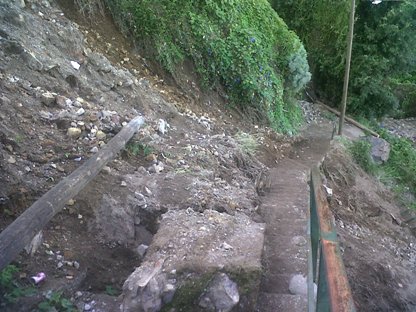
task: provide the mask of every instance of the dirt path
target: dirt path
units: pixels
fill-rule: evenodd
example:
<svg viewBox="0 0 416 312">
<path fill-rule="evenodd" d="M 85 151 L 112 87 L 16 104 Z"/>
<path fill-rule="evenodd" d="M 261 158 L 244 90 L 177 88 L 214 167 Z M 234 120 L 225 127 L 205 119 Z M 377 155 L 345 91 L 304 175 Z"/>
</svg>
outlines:
<svg viewBox="0 0 416 312">
<path fill-rule="evenodd" d="M 331 125 L 327 122 L 311 125 L 302 133 L 305 139 L 296 144 L 293 153 L 270 172 L 272 181 L 270 192 L 266 196 L 261 207 L 261 212 L 266 224 L 265 243 L 263 257 L 264 275 L 262 279 L 257 311 L 261 312 L 292 311 L 305 311 L 307 302 L 306 295 L 293 294 L 289 290 L 289 284 L 292 277 L 298 274 L 306 276 L 307 272 L 307 239 L 306 235 L 307 217 L 307 212 L 309 201 L 308 178 L 309 168 L 315 164 L 321 161 L 329 147 L 331 132 Z"/>
</svg>

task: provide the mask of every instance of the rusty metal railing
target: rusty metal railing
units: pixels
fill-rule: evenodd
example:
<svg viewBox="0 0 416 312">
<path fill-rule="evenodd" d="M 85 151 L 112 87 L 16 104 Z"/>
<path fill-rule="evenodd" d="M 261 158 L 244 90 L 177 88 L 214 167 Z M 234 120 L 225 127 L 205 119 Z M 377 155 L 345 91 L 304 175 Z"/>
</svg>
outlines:
<svg viewBox="0 0 416 312">
<path fill-rule="evenodd" d="M 310 206 L 308 226 L 308 240 L 309 244 L 308 267 L 308 312 L 351 312 L 356 311 L 342 259 L 332 214 L 330 211 L 326 196 L 323 192 L 321 178 L 318 167 L 314 167 L 311 172 L 310 199 Z M 315 296 L 315 289 L 317 283 L 317 292 Z"/>
</svg>

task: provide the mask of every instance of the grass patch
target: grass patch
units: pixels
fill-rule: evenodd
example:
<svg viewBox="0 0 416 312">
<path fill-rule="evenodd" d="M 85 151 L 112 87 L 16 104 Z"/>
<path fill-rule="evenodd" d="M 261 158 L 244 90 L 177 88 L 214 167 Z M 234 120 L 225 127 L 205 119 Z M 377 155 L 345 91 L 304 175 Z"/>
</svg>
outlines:
<svg viewBox="0 0 416 312">
<path fill-rule="evenodd" d="M 57 311 L 72 312 L 76 312 L 77 310 L 70 300 L 63 297 L 63 293 L 61 292 L 52 292 L 47 294 L 46 299 L 46 300 L 38 304 L 38 310 L 42 312 Z"/>
<path fill-rule="evenodd" d="M 235 138 L 242 151 L 250 155 L 254 155 L 258 149 L 258 145 L 259 145 L 256 138 L 252 135 L 244 132 L 240 132 L 236 134 Z"/>
<path fill-rule="evenodd" d="M 21 297 L 29 296 L 33 295 L 36 291 L 34 287 L 30 287 L 22 286 L 18 281 L 18 276 L 20 271 L 19 268 L 13 265 L 7 265 L 0 273 L 0 307 L 15 302 Z"/>
<path fill-rule="evenodd" d="M 374 162 L 371 157 L 371 144 L 367 141 L 362 140 L 358 140 L 358 141 L 351 142 L 348 146 L 348 148 L 354 160 L 363 170 L 372 175 L 374 175 L 377 171 L 377 166 Z"/>
<path fill-rule="evenodd" d="M 129 157 L 146 157 L 153 153 L 154 153 L 154 148 L 148 145 L 133 141 L 129 141 L 131 142 L 127 143 L 125 149 Z"/>
<path fill-rule="evenodd" d="M 347 143 L 347 146 L 355 162 L 367 172 L 376 178 L 395 192 L 399 201 L 410 209 L 416 209 L 416 203 L 412 199 L 416 194 L 416 150 L 411 141 L 404 138 L 399 138 L 389 134 L 386 130 L 378 128 L 376 130 L 385 140 L 389 142 L 391 147 L 390 156 L 387 162 L 378 166 L 372 161 L 370 154 L 371 146 L 369 142 L 361 140 Z"/>
</svg>

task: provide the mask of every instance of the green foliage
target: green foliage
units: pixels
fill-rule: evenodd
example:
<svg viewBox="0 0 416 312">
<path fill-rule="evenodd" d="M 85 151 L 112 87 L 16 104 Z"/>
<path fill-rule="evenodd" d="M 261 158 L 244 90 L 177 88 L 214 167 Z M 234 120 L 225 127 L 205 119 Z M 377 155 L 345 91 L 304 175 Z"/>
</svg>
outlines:
<svg viewBox="0 0 416 312">
<path fill-rule="evenodd" d="M 38 304 L 38 309 L 43 312 L 56 311 L 75 312 L 76 310 L 75 306 L 73 305 L 71 301 L 63 297 L 62 292 L 53 292 L 49 295 L 48 295 L 46 300 Z"/>
<path fill-rule="evenodd" d="M 241 132 L 239 132 L 235 137 L 242 151 L 248 154 L 253 155 L 254 155 L 257 150 L 258 146 L 258 143 L 256 138 L 252 135 L 247 133 Z"/>
<path fill-rule="evenodd" d="M 384 131 L 381 131 L 382 137 L 387 140 L 391 144 L 391 148 L 390 157 L 385 166 L 385 169 L 389 176 L 393 177 L 398 183 L 400 185 L 416 195 L 416 149 L 408 139 L 402 138 L 398 138 L 391 135 Z"/>
<path fill-rule="evenodd" d="M 352 156 L 356 163 L 368 173 L 373 175 L 376 172 L 377 168 L 376 164 L 375 164 L 371 158 L 371 144 L 367 141 L 362 140 L 358 140 L 353 142 L 349 145 L 349 150 Z"/>
<path fill-rule="evenodd" d="M 17 276 L 20 270 L 16 266 L 12 265 L 7 265 L 0 273 L 0 302 L 4 302 L 6 304 L 15 302 L 19 298 L 25 296 L 33 295 L 35 291 L 33 287 L 22 287 L 17 281 Z"/>
<path fill-rule="evenodd" d="M 154 151 L 152 147 L 148 145 L 133 141 L 131 141 L 126 144 L 126 150 L 129 157 L 135 157 L 140 156 L 145 157 L 149 155 Z"/>
<path fill-rule="evenodd" d="M 349 112 L 369 118 L 376 118 L 391 113 L 399 107 L 400 103 L 407 115 L 412 114 L 415 106 L 415 89 L 400 88 L 393 82 L 415 74 L 416 70 L 416 61 L 414 57 L 416 46 L 416 2 L 411 0 L 385 1 L 375 6 L 369 1 L 357 1 L 352 60 L 351 69 L 348 108 Z M 347 0 L 334 1 L 328 0 L 270 0 L 276 10 L 297 33 L 303 41 L 308 52 L 314 77 L 314 84 L 319 95 L 335 104 L 340 103 L 345 66 L 346 39 L 348 31 L 348 23 L 351 1 Z"/>
<path fill-rule="evenodd" d="M 302 89 L 310 78 L 309 68 L 306 58 L 306 51 L 295 33 L 291 32 L 266 0 L 162 0 L 158 1 L 148 0 L 107 0 L 110 8 L 119 24 L 150 50 L 164 67 L 174 75 L 177 67 L 185 58 L 191 59 L 205 87 L 214 88 L 218 85 L 222 85 L 231 104 L 237 105 L 247 112 L 254 113 L 259 119 L 270 118 L 274 126 L 285 132 L 294 131 L 293 117 L 288 116 L 293 109 L 285 99 Z M 285 119 L 282 123 L 281 118 Z"/>
<path fill-rule="evenodd" d="M 389 160 L 384 164 L 377 167 L 372 160 L 370 154 L 371 147 L 369 142 L 363 141 L 358 141 L 347 144 L 348 148 L 352 155 L 354 160 L 367 172 L 372 175 L 380 177 L 380 181 L 392 188 L 397 193 L 399 201 L 410 208 L 416 208 L 415 203 L 407 201 L 405 194 L 410 193 L 416 197 L 416 149 L 408 139 L 395 137 L 391 135 L 386 131 L 382 129 L 376 129 L 381 136 L 390 143 L 391 148 Z"/>
<path fill-rule="evenodd" d="M 112 286 L 111 285 L 107 285 L 105 288 L 105 292 L 110 296 L 118 296 L 120 293 L 120 291 L 116 289 Z"/>
</svg>

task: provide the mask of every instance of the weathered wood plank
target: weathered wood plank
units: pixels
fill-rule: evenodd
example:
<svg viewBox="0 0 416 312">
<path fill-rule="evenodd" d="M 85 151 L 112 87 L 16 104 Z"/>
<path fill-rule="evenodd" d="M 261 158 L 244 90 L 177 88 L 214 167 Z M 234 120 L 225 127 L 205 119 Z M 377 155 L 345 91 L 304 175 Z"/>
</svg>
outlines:
<svg viewBox="0 0 416 312">
<path fill-rule="evenodd" d="M 134 134 L 144 123 L 144 117 L 137 117 L 132 120 L 113 138 L 108 143 L 108 144 L 71 174 L 60 182 L 40 198 L 4 230 L 0 234 L 0 270 L 12 261 L 26 245 L 30 243 L 32 239 L 56 214 L 62 210 L 66 203 L 80 192 L 100 171 L 108 162 L 114 158 L 117 154 L 126 144 Z"/>
</svg>

